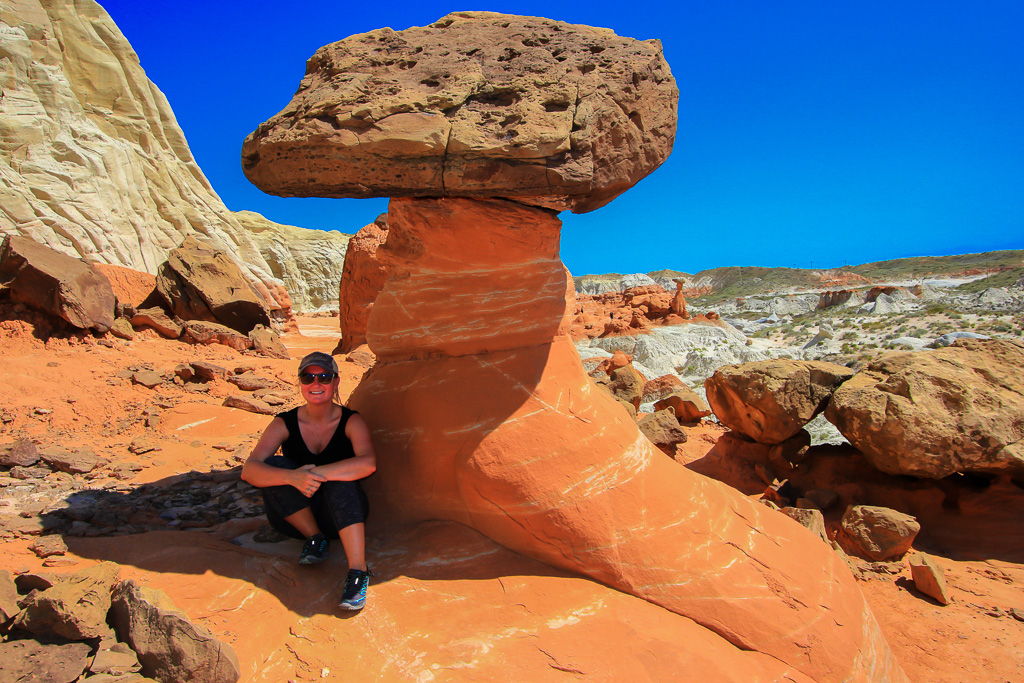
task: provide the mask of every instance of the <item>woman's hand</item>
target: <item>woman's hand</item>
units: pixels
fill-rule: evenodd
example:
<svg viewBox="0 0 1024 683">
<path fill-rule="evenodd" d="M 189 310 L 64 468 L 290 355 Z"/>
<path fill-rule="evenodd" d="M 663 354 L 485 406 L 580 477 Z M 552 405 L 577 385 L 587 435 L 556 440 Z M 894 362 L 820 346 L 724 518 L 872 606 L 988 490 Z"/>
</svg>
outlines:
<svg viewBox="0 0 1024 683">
<path fill-rule="evenodd" d="M 308 498 L 312 496 L 319 488 L 322 482 L 327 481 L 327 477 L 314 470 L 315 465 L 304 465 L 295 470 L 290 470 L 291 485 Z"/>
</svg>

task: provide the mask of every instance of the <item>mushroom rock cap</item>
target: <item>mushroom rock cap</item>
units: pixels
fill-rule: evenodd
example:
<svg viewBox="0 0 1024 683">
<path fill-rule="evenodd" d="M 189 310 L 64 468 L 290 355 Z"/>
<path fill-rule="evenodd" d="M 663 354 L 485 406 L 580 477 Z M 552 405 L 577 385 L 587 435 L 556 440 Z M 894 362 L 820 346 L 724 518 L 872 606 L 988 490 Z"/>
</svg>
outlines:
<svg viewBox="0 0 1024 683">
<path fill-rule="evenodd" d="M 288 107 L 252 132 L 243 145 L 242 166 L 249 180 L 266 192 L 283 196 L 366 197 L 503 197 L 546 208 L 583 213 L 603 206 L 658 167 L 670 154 L 675 134 L 678 91 L 658 40 L 641 41 L 618 36 L 610 30 L 537 18 L 485 12 L 456 12 L 428 26 L 398 32 L 385 28 L 350 37 L 319 49 L 308 62 L 306 75 Z"/>
</svg>

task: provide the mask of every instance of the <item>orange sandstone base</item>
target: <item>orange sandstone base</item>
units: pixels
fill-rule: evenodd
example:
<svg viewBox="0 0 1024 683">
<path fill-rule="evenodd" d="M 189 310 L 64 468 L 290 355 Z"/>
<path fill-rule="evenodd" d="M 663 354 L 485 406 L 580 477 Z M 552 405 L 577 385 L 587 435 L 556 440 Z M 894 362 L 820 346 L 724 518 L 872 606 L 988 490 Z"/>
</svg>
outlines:
<svg viewBox="0 0 1024 683">
<path fill-rule="evenodd" d="M 392 275 L 373 307 L 367 339 L 379 360 L 349 401 L 373 425 L 380 469 L 368 486 L 379 513 L 395 521 L 442 519 L 464 523 L 519 553 L 589 576 L 690 618 L 744 649 L 764 653 L 814 681 L 905 681 L 850 573 L 831 549 L 794 521 L 753 503 L 726 486 L 692 473 L 655 449 L 620 406 L 591 383 L 567 334 L 571 281 L 557 257 L 559 221 L 552 214 L 503 200 L 393 199 L 388 213 L 391 232 L 380 253 L 391 261 Z"/>
</svg>

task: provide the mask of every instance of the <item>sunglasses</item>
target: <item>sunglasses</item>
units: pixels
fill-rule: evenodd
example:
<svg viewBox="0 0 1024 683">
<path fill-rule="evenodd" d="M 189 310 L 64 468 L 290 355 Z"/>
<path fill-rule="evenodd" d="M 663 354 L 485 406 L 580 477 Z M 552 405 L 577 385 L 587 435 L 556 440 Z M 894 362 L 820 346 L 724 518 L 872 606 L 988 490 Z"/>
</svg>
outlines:
<svg viewBox="0 0 1024 683">
<path fill-rule="evenodd" d="M 326 385 L 333 381 L 337 376 L 333 373 L 303 373 L 299 375 L 300 382 L 305 385 L 310 385 L 317 381 L 322 385 Z"/>
</svg>

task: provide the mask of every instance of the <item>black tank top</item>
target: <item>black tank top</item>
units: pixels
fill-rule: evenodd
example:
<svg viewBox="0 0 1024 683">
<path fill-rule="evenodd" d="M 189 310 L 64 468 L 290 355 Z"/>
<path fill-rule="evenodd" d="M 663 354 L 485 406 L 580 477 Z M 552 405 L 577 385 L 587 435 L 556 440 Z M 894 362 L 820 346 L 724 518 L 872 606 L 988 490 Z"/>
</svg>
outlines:
<svg viewBox="0 0 1024 683">
<path fill-rule="evenodd" d="M 342 414 L 335 431 L 328 443 L 321 453 L 315 454 L 310 451 L 302 437 L 299 425 L 297 408 L 276 415 L 284 421 L 289 435 L 281 446 L 283 455 L 301 465 L 311 464 L 315 466 L 324 465 L 355 457 L 352 445 L 345 433 L 345 428 L 348 420 L 355 412 L 342 405 Z"/>
</svg>

